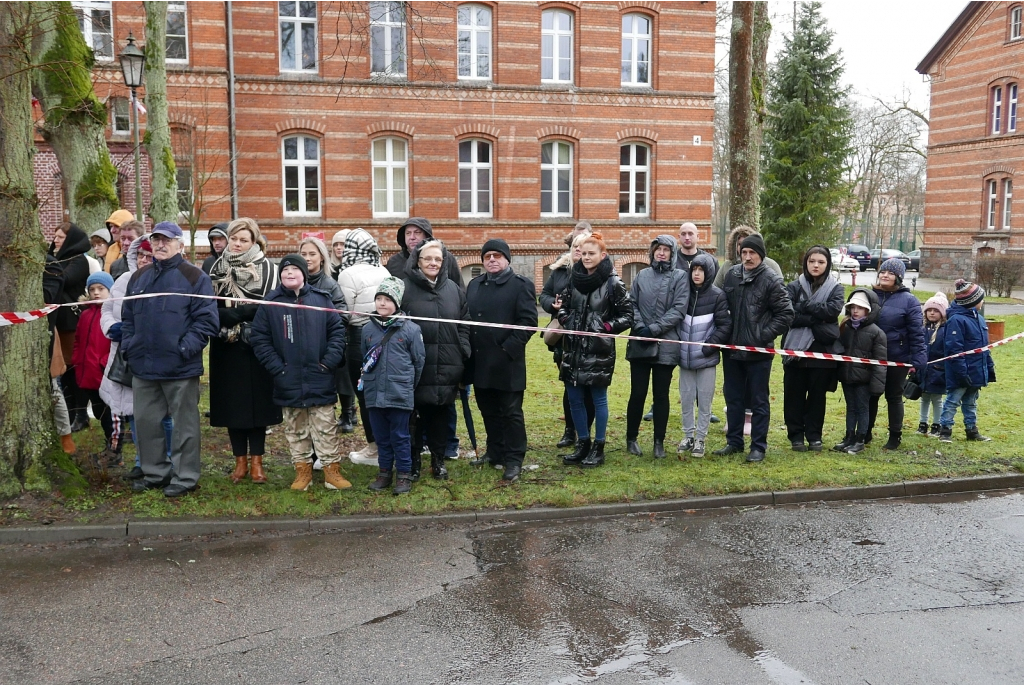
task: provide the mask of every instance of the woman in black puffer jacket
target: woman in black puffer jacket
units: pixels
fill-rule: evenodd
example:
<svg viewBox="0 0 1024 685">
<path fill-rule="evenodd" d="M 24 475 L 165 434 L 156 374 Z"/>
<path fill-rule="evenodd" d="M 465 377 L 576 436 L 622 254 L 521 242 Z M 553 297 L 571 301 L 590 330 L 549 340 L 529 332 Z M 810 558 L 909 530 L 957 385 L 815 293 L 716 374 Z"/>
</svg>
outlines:
<svg viewBox="0 0 1024 685">
<path fill-rule="evenodd" d="M 91 248 L 89 237 L 76 224 L 65 222 L 56 229 L 54 239 L 49 248 L 48 254 L 54 256 L 63 271 L 64 281 L 61 303 L 73 303 L 82 300 L 86 293 L 86 283 L 90 273 L 89 263 L 85 255 Z M 89 425 L 85 392 L 78 388 L 72 357 L 80 311 L 79 307 L 61 307 L 54 315 L 55 328 L 67 369 L 61 378 L 63 392 L 72 424 L 72 433 L 82 430 Z"/>
<path fill-rule="evenodd" d="M 431 456 L 431 467 L 433 478 L 446 479 L 448 474 L 443 462 L 448 435 L 448 414 L 458 395 L 458 387 L 463 375 L 465 361 L 471 354 L 468 325 L 416 320 L 422 331 L 426 359 L 420 380 L 415 390 L 415 409 L 412 428 L 412 479 L 417 480 L 420 470 L 420 455 L 424 429 Z M 447 268 L 443 268 L 446 254 L 441 241 L 427 240 L 411 252 L 405 268 L 405 292 L 401 308 L 409 316 L 456 320 L 468 320 L 468 312 L 465 292 L 449 278 Z"/>
<path fill-rule="evenodd" d="M 609 337 L 567 335 L 563 337 L 563 354 L 559 378 L 567 384 L 572 414 L 579 438 L 574 453 L 563 458 L 563 464 L 589 467 L 598 466 L 604 462 L 605 433 L 608 419 L 607 389 L 611 382 L 616 359 L 615 338 Z M 634 320 L 634 310 L 625 286 L 613 271 L 602 236 L 594 233 L 582 242 L 581 259 L 572 267 L 570 288 L 556 299 L 558 321 L 566 331 L 584 331 L 616 334 L 631 328 Z M 584 403 L 584 388 L 589 386 L 595 407 L 595 436 L 592 444 L 588 430 L 585 434 L 582 427 L 586 425 L 586 411 Z"/>
</svg>

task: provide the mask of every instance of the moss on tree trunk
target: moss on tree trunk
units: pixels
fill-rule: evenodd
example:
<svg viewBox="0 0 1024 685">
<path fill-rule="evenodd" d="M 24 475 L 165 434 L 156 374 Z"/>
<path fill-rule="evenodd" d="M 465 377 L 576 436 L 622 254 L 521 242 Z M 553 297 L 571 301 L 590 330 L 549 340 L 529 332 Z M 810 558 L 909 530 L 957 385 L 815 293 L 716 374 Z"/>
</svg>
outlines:
<svg viewBox="0 0 1024 685">
<path fill-rule="evenodd" d="M 154 221 L 175 221 L 178 214 L 176 172 L 171 143 L 166 86 L 165 54 L 167 2 L 143 2 L 146 14 L 145 76 L 147 115 L 146 144 L 151 162 L 151 200 L 149 212 Z"/>
</svg>

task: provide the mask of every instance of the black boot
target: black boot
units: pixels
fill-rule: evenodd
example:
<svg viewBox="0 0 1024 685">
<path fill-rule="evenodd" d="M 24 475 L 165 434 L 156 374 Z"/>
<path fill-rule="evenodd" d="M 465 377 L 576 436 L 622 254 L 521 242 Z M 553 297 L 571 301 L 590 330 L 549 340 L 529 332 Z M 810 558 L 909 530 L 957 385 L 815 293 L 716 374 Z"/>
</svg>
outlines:
<svg viewBox="0 0 1024 685">
<path fill-rule="evenodd" d="M 416 449 L 414 446 L 411 457 L 412 467 L 408 479 L 414 482 L 419 480 L 422 460 L 421 457 L 421 451 Z M 401 475 L 399 475 L 399 480 L 401 480 Z"/>
<path fill-rule="evenodd" d="M 939 437 L 940 442 L 948 443 L 952 443 L 952 427 L 948 427 L 940 426 L 940 430 Z"/>
<path fill-rule="evenodd" d="M 655 459 L 664 459 L 666 456 L 664 446 L 664 439 L 659 440 L 655 439 L 653 446 L 653 455 Z"/>
<path fill-rule="evenodd" d="M 939 437 L 941 428 L 940 424 L 936 423 L 932 423 L 931 426 L 930 431 L 928 434 L 929 437 Z"/>
<path fill-rule="evenodd" d="M 627 452 L 632 455 L 637 456 L 642 456 L 642 451 L 636 439 L 635 438 L 626 440 Z"/>
<path fill-rule="evenodd" d="M 581 461 L 580 465 L 584 467 L 594 467 L 602 465 L 604 462 L 604 451 L 605 441 L 601 440 L 595 440 L 587 456 Z"/>
<path fill-rule="evenodd" d="M 971 428 L 965 428 L 966 438 L 967 441 L 971 441 L 984 442 L 991 441 L 990 437 L 982 435 L 979 431 L 977 427 Z"/>
<path fill-rule="evenodd" d="M 855 433 L 852 431 L 847 431 L 843 440 L 832 448 L 834 452 L 835 451 L 840 452 L 845 452 L 850 445 L 854 442 L 855 438 Z"/>
<path fill-rule="evenodd" d="M 887 450 L 895 450 L 900 447 L 902 434 L 901 431 L 890 431 L 888 440 L 882 449 Z"/>
<path fill-rule="evenodd" d="M 929 427 L 927 422 L 920 422 L 917 429 L 917 433 L 923 435 L 927 435 Z"/>
<path fill-rule="evenodd" d="M 441 480 L 448 480 L 448 473 L 444 463 L 443 455 L 439 456 L 432 453 L 431 456 L 431 472 L 434 479 Z"/>
<path fill-rule="evenodd" d="M 852 454 L 856 454 L 863 451 L 865 448 L 864 439 L 866 436 L 862 434 L 858 435 L 855 435 L 852 442 L 847 446 L 846 453 Z"/>
<path fill-rule="evenodd" d="M 370 490 L 377 491 L 381 491 L 391 486 L 392 482 L 392 471 L 384 471 L 380 470 L 374 482 L 368 486 Z"/>
<path fill-rule="evenodd" d="M 580 465 L 584 458 L 588 456 L 592 446 L 590 437 L 577 440 L 575 449 L 573 453 L 563 457 L 563 464 L 568 465 Z"/>
<path fill-rule="evenodd" d="M 358 406 L 354 400 L 353 403 L 349 410 L 350 417 L 350 421 L 353 427 L 358 427 L 360 424 L 359 414 L 359 410 Z"/>
<path fill-rule="evenodd" d="M 560 440 L 556 443 L 556 447 L 563 448 L 574 445 L 576 438 L 575 430 L 571 425 L 567 425 Z"/>
</svg>

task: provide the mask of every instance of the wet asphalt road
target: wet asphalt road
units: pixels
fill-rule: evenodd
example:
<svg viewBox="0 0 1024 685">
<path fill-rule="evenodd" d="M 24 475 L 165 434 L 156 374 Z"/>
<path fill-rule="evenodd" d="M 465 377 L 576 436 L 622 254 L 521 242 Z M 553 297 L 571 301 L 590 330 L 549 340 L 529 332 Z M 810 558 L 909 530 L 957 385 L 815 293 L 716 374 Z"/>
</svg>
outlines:
<svg viewBox="0 0 1024 685">
<path fill-rule="evenodd" d="M 8 683 L 535 683 L 806 684 L 1024 683 L 1024 494 L 1002 493 L 966 498 L 836 504 L 656 517 L 624 517 L 548 524 L 408 529 L 396 532 L 276 536 L 237 535 L 214 539 L 0 548 L 0 681 Z"/>
</svg>

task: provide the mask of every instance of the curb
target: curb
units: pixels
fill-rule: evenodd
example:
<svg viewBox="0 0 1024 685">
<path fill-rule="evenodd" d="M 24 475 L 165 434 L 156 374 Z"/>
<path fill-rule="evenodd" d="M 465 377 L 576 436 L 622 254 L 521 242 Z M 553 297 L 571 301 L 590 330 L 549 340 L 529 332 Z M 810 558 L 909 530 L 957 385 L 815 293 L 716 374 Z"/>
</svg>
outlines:
<svg viewBox="0 0 1024 685">
<path fill-rule="evenodd" d="M 242 532 L 286 531 L 345 531 L 439 524 L 456 525 L 461 524 L 567 520 L 635 514 L 660 513 L 742 507 L 771 506 L 800 503 L 898 498 L 1024 488 L 1024 473 L 913 481 L 868 486 L 747 493 L 668 500 L 591 505 L 574 508 L 541 507 L 519 510 L 492 510 L 431 515 L 361 516 L 315 519 L 191 520 L 126 521 L 118 524 L 49 526 L 0 528 L 0 544 L 42 544 L 100 539 L 147 538 L 162 536 L 195 536 Z"/>
</svg>

